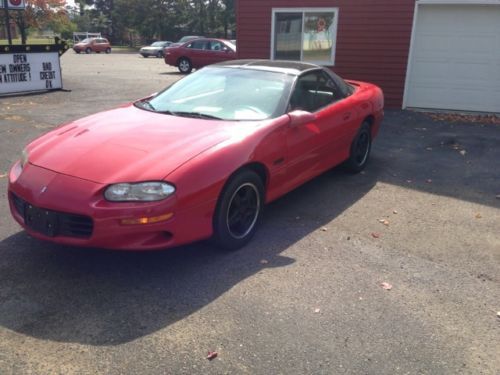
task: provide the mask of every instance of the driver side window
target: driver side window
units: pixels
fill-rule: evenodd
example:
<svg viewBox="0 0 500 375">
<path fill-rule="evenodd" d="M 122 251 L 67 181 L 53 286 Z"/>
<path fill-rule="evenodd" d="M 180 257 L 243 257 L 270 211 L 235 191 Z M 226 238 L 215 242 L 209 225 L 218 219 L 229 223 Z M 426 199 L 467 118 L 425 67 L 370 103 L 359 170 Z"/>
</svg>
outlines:
<svg viewBox="0 0 500 375">
<path fill-rule="evenodd" d="M 304 74 L 297 79 L 290 101 L 290 110 L 304 110 L 310 112 L 314 112 L 330 104 L 343 98 L 343 96 L 338 88 L 331 78 L 326 73 L 321 70 L 320 70 Z"/>
</svg>

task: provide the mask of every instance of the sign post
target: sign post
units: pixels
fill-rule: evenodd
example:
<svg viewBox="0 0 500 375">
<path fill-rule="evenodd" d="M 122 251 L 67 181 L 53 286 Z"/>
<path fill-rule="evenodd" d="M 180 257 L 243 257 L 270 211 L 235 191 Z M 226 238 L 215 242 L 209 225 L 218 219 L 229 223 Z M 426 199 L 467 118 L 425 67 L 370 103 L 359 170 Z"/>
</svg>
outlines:
<svg viewBox="0 0 500 375">
<path fill-rule="evenodd" d="M 12 39 L 10 25 L 10 19 L 8 11 L 8 0 L 3 0 L 3 5 L 4 9 L 6 30 L 8 39 L 8 44 L 11 45 L 12 45 Z"/>
</svg>

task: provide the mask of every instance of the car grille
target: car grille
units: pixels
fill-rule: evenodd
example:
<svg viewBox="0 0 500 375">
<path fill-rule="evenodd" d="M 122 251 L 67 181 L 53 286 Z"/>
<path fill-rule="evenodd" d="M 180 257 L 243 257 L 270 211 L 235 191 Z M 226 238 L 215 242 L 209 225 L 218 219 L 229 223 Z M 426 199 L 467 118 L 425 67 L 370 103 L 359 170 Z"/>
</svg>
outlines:
<svg viewBox="0 0 500 375">
<path fill-rule="evenodd" d="M 51 231 L 50 234 L 41 231 L 42 233 L 53 237 L 56 236 L 61 236 L 81 238 L 87 238 L 91 237 L 93 230 L 93 220 L 87 216 L 71 214 L 35 207 L 34 208 L 50 215 L 52 220 L 55 224 L 56 229 Z M 27 206 L 33 208 L 34 206 L 12 193 L 12 199 L 15 209 L 23 218 L 26 225 L 29 226 L 26 219 Z M 40 232 L 39 228 L 31 228 L 39 232 Z"/>
</svg>

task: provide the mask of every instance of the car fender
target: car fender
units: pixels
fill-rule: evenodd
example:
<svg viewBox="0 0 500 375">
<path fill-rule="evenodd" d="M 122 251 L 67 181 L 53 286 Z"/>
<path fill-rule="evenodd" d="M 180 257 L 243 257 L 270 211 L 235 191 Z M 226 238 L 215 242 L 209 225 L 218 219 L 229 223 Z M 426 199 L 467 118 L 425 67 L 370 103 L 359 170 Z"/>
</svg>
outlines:
<svg viewBox="0 0 500 375">
<path fill-rule="evenodd" d="M 225 141 L 216 145 L 193 158 L 165 177 L 166 181 L 173 183 L 176 187 L 176 191 L 179 207 L 187 208 L 203 204 L 210 201 L 214 207 L 223 187 L 232 174 L 249 164 L 257 163 L 263 167 L 266 172 L 266 187 L 270 189 L 279 184 L 285 176 L 285 166 L 279 161 L 284 159 L 286 151 L 286 141 L 285 132 L 290 121 L 289 116 L 285 115 L 269 121 L 249 126 L 253 126 L 252 130 L 240 132 L 235 131 L 232 137 Z"/>
</svg>

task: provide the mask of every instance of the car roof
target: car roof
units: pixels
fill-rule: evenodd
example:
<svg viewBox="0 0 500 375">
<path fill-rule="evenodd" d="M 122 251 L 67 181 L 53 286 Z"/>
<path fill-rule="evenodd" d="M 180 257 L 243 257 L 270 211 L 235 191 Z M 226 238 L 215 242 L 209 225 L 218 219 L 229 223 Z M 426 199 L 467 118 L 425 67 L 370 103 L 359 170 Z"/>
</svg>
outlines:
<svg viewBox="0 0 500 375">
<path fill-rule="evenodd" d="M 315 69 L 321 69 L 323 68 L 315 64 L 296 61 L 276 60 L 246 59 L 248 60 L 234 60 L 213 64 L 216 66 L 223 66 L 227 67 L 257 70 L 264 70 L 269 71 L 287 73 L 285 74 L 299 75 L 303 72 Z"/>
</svg>

